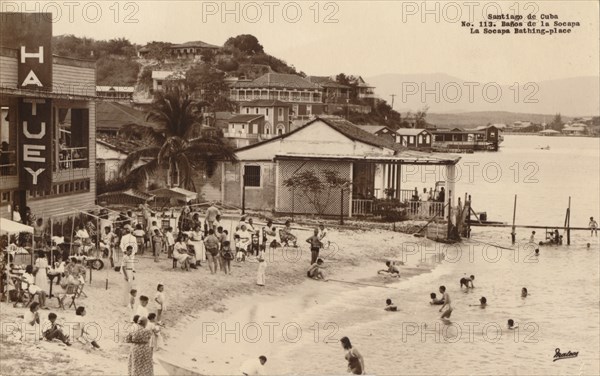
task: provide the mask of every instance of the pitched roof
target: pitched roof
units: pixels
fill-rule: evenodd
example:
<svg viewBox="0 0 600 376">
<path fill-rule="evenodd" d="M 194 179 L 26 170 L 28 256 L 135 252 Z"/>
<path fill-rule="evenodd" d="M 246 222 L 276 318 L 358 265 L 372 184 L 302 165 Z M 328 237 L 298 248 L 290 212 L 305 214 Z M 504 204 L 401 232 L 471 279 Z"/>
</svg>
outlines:
<svg viewBox="0 0 600 376">
<path fill-rule="evenodd" d="M 366 124 L 368 125 L 357 125 L 359 128 L 367 132 L 374 134 L 378 132 L 383 129 L 388 129 L 388 132 L 393 133 L 394 133 L 394 131 L 386 126 L 384 125 L 370 125 Z"/>
<path fill-rule="evenodd" d="M 324 122 L 350 139 L 374 146 L 387 148 L 396 150 L 397 144 L 388 140 L 385 138 L 379 137 L 360 128 L 346 119 L 336 116 L 326 116 L 322 115 L 307 124 L 307 125 L 319 120 Z"/>
<path fill-rule="evenodd" d="M 165 80 L 169 79 L 170 80 L 180 80 L 185 79 L 185 72 L 167 71 L 152 71 L 152 79 Z"/>
<path fill-rule="evenodd" d="M 250 82 L 244 81 L 238 81 L 232 86 L 241 88 L 247 87 L 266 88 L 264 87 L 279 88 L 304 89 L 320 89 L 320 86 L 300 76 L 292 74 L 272 73 L 267 73 Z"/>
<path fill-rule="evenodd" d="M 190 41 L 183 43 L 170 46 L 170 48 L 221 48 L 218 46 L 214 45 L 201 41 Z"/>
<path fill-rule="evenodd" d="M 398 135 L 405 136 L 415 136 L 425 131 L 428 132 L 430 132 L 429 131 L 425 129 L 415 128 L 401 128 L 395 131 Z"/>
<path fill-rule="evenodd" d="M 307 79 L 311 82 L 315 83 L 325 88 L 326 87 L 330 87 L 347 89 L 351 88 L 349 86 L 341 84 L 335 81 L 329 77 L 327 76 L 308 76 Z"/>
<path fill-rule="evenodd" d="M 109 92 L 128 93 L 133 93 L 135 89 L 133 86 L 96 86 L 96 92 Z"/>
<path fill-rule="evenodd" d="M 250 114 L 240 114 L 242 115 L 237 115 L 233 117 L 228 120 L 229 123 L 247 123 L 260 118 L 264 118 L 264 115 Z"/>
<path fill-rule="evenodd" d="M 161 127 L 157 124 L 146 121 L 145 113 L 128 106 L 121 103 L 105 101 L 101 101 L 96 103 L 96 128 L 99 130 L 117 130 L 126 125 L 136 124 L 139 125 L 148 126 L 156 129 Z"/>
<path fill-rule="evenodd" d="M 124 138 L 120 136 L 111 136 L 97 132 L 96 137 L 96 142 L 100 144 L 125 154 L 128 154 L 136 150 L 150 146 L 150 143 L 146 142 L 146 141 L 133 138 Z"/>
<path fill-rule="evenodd" d="M 241 107 L 250 107 L 248 106 L 257 107 L 289 107 L 292 105 L 291 104 L 278 100 L 257 99 L 259 100 L 257 100 L 247 101 L 240 104 Z"/>
</svg>

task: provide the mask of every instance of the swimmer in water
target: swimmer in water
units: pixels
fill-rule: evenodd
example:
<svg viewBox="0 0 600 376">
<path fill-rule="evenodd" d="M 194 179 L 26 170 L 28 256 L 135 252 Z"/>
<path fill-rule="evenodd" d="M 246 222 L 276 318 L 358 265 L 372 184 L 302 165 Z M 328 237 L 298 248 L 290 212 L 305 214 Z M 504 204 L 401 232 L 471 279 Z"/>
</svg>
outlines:
<svg viewBox="0 0 600 376">
<path fill-rule="evenodd" d="M 432 299 L 430 303 L 432 305 L 443 305 L 444 303 L 443 299 L 437 299 L 437 298 L 436 294 L 432 292 L 430 295 L 431 300 Z"/>
<path fill-rule="evenodd" d="M 464 277 L 460 279 L 460 287 L 462 288 L 463 286 L 468 289 L 470 286 L 470 288 L 474 288 L 473 281 L 475 279 L 474 275 L 469 276 L 471 277 Z"/>
<path fill-rule="evenodd" d="M 515 324 L 513 319 L 509 319 L 507 325 L 507 327 L 510 331 L 511 330 L 518 328 L 518 325 Z"/>
<path fill-rule="evenodd" d="M 528 296 L 528 291 L 526 287 L 524 287 L 522 288 L 521 297 L 523 297 L 524 298 Z"/>
<path fill-rule="evenodd" d="M 449 319 L 451 314 L 453 310 L 451 306 L 451 300 L 449 295 L 446 291 L 446 287 L 445 286 L 441 286 L 439 287 L 439 291 L 442 295 L 443 294 L 442 298 L 444 302 L 442 306 L 439 311 L 440 313 L 446 307 L 447 307 L 446 312 L 445 310 L 441 316 L 441 318 L 445 318 Z"/>
<path fill-rule="evenodd" d="M 486 297 L 481 297 L 479 300 L 480 304 L 476 305 L 469 305 L 469 306 L 485 308 L 487 304 L 487 300 Z"/>
<path fill-rule="evenodd" d="M 539 256 L 539 248 L 536 248 L 535 251 L 535 256 Z"/>
<path fill-rule="evenodd" d="M 386 301 L 386 307 L 383 309 L 386 311 L 397 311 L 397 309 L 396 305 L 393 304 L 392 300 L 388 298 Z"/>
<path fill-rule="evenodd" d="M 386 261 L 386 267 L 387 265 L 388 269 L 383 269 L 378 271 L 378 274 L 387 273 L 393 277 L 400 277 L 400 272 L 398 267 L 393 263 L 389 261 Z"/>
</svg>

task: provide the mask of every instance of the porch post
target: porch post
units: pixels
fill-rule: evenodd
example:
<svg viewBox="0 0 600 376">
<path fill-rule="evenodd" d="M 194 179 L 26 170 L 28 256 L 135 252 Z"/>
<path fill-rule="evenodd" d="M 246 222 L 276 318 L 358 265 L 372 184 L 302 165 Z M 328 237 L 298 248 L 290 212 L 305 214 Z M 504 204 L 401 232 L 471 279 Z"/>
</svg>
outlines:
<svg viewBox="0 0 600 376">
<path fill-rule="evenodd" d="M 350 185 L 349 194 L 349 198 L 348 217 L 351 218 L 352 216 L 352 212 L 353 206 L 352 208 L 353 198 L 353 169 L 354 163 L 350 163 L 350 170 L 349 177 Z M 343 202 L 340 204 L 343 205 Z"/>
<path fill-rule="evenodd" d="M 279 181 L 280 177 L 279 176 L 279 161 L 277 160 L 274 165 L 275 171 L 275 212 L 277 212 L 279 207 L 279 188 L 280 190 Z"/>
<path fill-rule="evenodd" d="M 454 163 L 450 165 L 446 165 L 446 197 L 451 199 L 451 206 L 454 207 L 455 205 L 455 200 L 456 194 L 455 189 L 456 171 L 456 167 Z"/>
</svg>

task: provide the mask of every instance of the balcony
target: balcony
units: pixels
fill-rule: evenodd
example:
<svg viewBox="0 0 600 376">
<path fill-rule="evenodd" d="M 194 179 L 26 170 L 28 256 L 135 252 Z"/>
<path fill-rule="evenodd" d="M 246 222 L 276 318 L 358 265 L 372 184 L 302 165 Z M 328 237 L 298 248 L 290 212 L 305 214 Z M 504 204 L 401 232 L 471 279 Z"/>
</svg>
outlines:
<svg viewBox="0 0 600 376">
<path fill-rule="evenodd" d="M 59 154 L 58 169 L 62 171 L 63 170 L 79 169 L 84 168 L 89 168 L 89 163 L 87 153 L 87 147 L 61 147 Z"/>
<path fill-rule="evenodd" d="M 17 176 L 16 151 L 12 150 L 3 150 L 5 151 L 0 150 L 0 176 L 4 177 L 5 176 Z"/>
</svg>

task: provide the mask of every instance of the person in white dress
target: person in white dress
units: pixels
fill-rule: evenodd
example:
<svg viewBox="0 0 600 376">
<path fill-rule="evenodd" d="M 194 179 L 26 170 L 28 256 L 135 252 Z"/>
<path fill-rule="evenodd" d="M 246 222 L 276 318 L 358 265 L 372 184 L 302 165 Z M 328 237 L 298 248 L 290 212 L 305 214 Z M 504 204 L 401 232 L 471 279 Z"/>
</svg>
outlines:
<svg viewBox="0 0 600 376">
<path fill-rule="evenodd" d="M 48 293 L 49 289 L 48 275 L 47 274 L 49 266 L 46 256 L 44 252 L 40 251 L 34 265 L 37 271 L 35 275 L 35 285 L 39 287 L 40 289 L 46 293 Z"/>
</svg>

